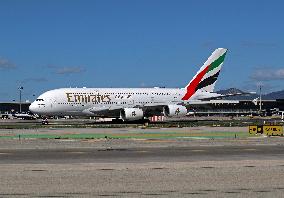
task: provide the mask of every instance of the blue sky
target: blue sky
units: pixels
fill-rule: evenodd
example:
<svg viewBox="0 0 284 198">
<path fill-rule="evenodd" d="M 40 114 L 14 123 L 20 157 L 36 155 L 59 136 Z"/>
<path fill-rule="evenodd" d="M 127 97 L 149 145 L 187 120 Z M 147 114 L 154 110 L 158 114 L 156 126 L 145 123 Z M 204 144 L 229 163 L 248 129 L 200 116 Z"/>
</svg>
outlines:
<svg viewBox="0 0 284 198">
<path fill-rule="evenodd" d="M 215 48 L 222 47 L 229 49 L 221 75 L 217 83 L 217 89 L 223 89 L 234 87 L 255 92 L 258 84 L 262 84 L 265 92 L 283 90 L 284 72 L 284 65 L 282 59 L 284 52 L 284 24 L 283 1 L 245 0 L 234 1 L 222 0 L 179 0 L 175 1 L 159 0 L 103 0 L 99 1 L 75 0 L 1 0 L 0 5 L 0 75 L 1 79 L 0 90 L 0 101 L 18 100 L 19 96 L 18 86 L 23 86 L 23 98 L 31 100 L 46 90 L 63 87 L 151 87 L 155 86 L 178 87 L 184 87 L 191 79 L 200 67 Z"/>
</svg>

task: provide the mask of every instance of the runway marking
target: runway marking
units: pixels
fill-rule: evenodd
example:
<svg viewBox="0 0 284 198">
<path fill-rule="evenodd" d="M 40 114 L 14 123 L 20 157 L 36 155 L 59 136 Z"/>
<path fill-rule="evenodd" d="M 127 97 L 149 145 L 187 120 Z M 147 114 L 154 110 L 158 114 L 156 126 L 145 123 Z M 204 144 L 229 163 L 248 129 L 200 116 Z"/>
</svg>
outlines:
<svg viewBox="0 0 284 198">
<path fill-rule="evenodd" d="M 83 154 L 87 152 L 78 152 L 80 151 L 76 152 L 74 152 L 70 151 L 72 152 L 68 152 L 66 153 L 79 154 Z"/>
<path fill-rule="evenodd" d="M 61 139 L 58 141 L 67 142 L 74 142 L 76 140 L 72 139 Z"/>
<path fill-rule="evenodd" d="M 141 195 L 143 195 L 150 196 L 154 196 L 165 195 L 167 194 L 159 193 L 146 193 Z"/>
<path fill-rule="evenodd" d="M 203 189 L 205 190 L 201 190 L 199 191 L 212 192 L 216 192 L 218 190 L 212 189 Z"/>
<path fill-rule="evenodd" d="M 244 149 L 242 150 L 249 151 L 256 151 L 258 149 L 254 149 L 250 148 L 252 149 Z"/>
<path fill-rule="evenodd" d="M 148 153 L 150 151 L 146 151 L 142 150 L 141 151 L 137 151 L 137 153 Z"/>
<path fill-rule="evenodd" d="M 202 168 L 209 169 L 213 169 L 215 167 L 209 166 L 203 166 L 205 167 L 200 167 Z"/>
<path fill-rule="evenodd" d="M 257 191 L 252 191 L 257 193 L 259 192 L 260 193 L 268 192 L 272 192 L 269 190 L 259 190 Z"/>
<path fill-rule="evenodd" d="M 186 192 L 182 194 L 189 195 L 200 195 L 209 194 L 205 192 Z"/>
<path fill-rule="evenodd" d="M 237 194 L 241 192 L 233 191 L 227 191 L 223 193 L 230 194 Z"/>
<path fill-rule="evenodd" d="M 30 170 L 30 171 L 39 172 L 46 171 L 48 170 L 38 169 L 32 169 L 34 170 Z"/>
<path fill-rule="evenodd" d="M 197 152 L 204 152 L 206 150 L 199 150 L 195 149 L 197 150 L 192 150 L 190 151 Z"/>
<path fill-rule="evenodd" d="M 155 170 L 162 170 L 167 168 L 164 167 L 155 167 L 151 169 Z"/>
</svg>

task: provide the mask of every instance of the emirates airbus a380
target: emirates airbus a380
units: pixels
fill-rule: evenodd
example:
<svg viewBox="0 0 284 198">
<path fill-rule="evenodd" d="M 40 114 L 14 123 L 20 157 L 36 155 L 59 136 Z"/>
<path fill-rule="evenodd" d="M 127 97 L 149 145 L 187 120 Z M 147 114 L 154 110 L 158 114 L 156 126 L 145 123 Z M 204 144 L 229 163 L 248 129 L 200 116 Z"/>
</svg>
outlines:
<svg viewBox="0 0 284 198">
<path fill-rule="evenodd" d="M 171 117 L 179 117 L 187 114 L 187 106 L 194 102 L 212 98 L 216 98 L 221 95 L 213 92 L 214 87 L 223 64 L 227 49 L 221 48 L 217 48 L 212 54 L 185 88 L 111 88 L 62 88 L 48 91 L 39 96 L 30 106 L 29 108 L 31 112 L 41 115 L 52 116 L 80 116 L 85 115 L 99 117 L 106 117 L 119 118 L 126 121 L 138 120 L 156 115 L 163 115 Z"/>
</svg>

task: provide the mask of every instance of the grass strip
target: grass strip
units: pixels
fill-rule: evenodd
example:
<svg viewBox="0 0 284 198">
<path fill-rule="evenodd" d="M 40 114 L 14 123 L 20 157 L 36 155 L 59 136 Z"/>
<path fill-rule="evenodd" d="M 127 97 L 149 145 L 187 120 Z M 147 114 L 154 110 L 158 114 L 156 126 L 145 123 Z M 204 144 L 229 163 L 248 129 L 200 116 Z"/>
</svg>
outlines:
<svg viewBox="0 0 284 198">
<path fill-rule="evenodd" d="M 119 133 L 105 134 L 89 133 L 75 134 L 77 133 L 71 134 L 22 134 L 10 135 L 12 134 L 6 135 L 0 135 L 0 139 L 14 139 L 18 138 L 25 139 L 99 139 L 103 138 L 116 139 L 129 139 L 133 138 L 138 139 L 166 139 L 189 138 L 208 138 L 212 139 L 217 138 L 244 138 L 248 137 L 253 136 L 246 132 L 197 132 L 193 133 L 179 132 L 165 132 L 167 133 L 161 132 L 163 133 L 155 132 L 144 132 L 140 133 L 136 132 L 133 132 L 129 133 Z"/>
</svg>

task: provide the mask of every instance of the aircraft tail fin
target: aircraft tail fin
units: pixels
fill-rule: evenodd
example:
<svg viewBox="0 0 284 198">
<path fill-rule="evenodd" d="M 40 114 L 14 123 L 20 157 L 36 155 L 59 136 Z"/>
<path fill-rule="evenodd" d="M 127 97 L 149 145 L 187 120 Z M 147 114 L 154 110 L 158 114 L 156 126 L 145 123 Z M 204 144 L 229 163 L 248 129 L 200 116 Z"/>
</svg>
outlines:
<svg viewBox="0 0 284 198">
<path fill-rule="evenodd" d="M 216 82 L 218 77 L 225 58 L 227 51 L 227 49 L 221 48 L 217 48 L 212 54 L 204 64 L 193 78 L 185 88 L 187 93 L 183 96 L 182 100 L 187 100 L 198 90 L 209 92 L 213 92 Z"/>
</svg>

